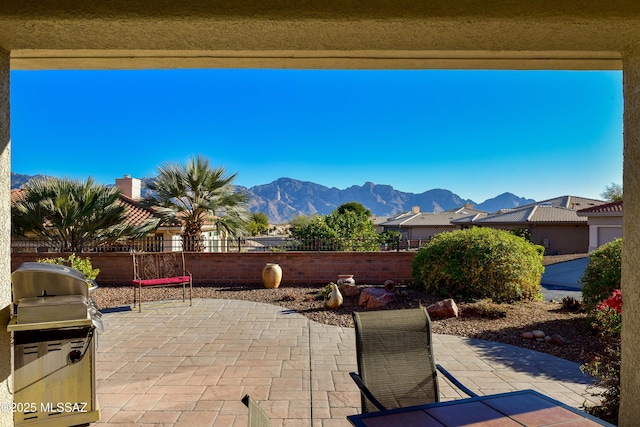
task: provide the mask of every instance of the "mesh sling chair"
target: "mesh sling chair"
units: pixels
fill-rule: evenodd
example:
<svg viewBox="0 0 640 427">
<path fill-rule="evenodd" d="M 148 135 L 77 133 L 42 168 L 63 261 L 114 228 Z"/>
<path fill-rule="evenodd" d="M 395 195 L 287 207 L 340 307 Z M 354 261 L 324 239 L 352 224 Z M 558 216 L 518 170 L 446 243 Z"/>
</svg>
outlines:
<svg viewBox="0 0 640 427">
<path fill-rule="evenodd" d="M 463 385 L 442 367 L 435 364 L 432 345 L 431 321 L 425 308 L 418 309 L 384 310 L 369 312 L 353 312 L 355 326 L 358 373 L 349 373 L 360 389 L 363 413 L 430 403 L 439 402 L 439 389 L 437 375 L 437 369 L 451 382 L 466 394 L 472 396 L 477 396 Z"/>
<path fill-rule="evenodd" d="M 261 406 L 247 394 L 241 400 L 248 408 L 248 427 L 272 427 L 272 425 L 269 418 Z"/>
</svg>

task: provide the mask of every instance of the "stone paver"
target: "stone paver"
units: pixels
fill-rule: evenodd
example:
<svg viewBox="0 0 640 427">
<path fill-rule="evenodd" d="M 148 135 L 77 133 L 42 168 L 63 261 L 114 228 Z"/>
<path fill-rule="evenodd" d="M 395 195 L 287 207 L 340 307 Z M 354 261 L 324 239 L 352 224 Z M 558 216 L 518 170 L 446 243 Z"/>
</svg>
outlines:
<svg viewBox="0 0 640 427">
<path fill-rule="evenodd" d="M 192 306 L 171 301 L 145 304 L 142 313 L 132 311 L 104 314 L 103 319 L 106 331 L 99 334 L 96 368 L 97 392 L 102 419 L 94 425 L 177 426 L 247 426 L 247 410 L 239 400 L 248 393 L 264 407 L 275 426 L 348 427 L 346 416 L 360 412 L 360 394 L 347 373 L 356 370 L 354 329 L 322 325 L 281 307 L 245 301 L 197 299 Z M 587 388 L 592 381 L 574 363 L 545 354 L 502 344 L 444 335 L 434 335 L 434 350 L 437 361 L 478 394 L 489 394 L 521 389 L 535 389 L 576 408 L 593 398 Z M 441 378 L 441 400 L 461 398 L 459 392 Z"/>
</svg>

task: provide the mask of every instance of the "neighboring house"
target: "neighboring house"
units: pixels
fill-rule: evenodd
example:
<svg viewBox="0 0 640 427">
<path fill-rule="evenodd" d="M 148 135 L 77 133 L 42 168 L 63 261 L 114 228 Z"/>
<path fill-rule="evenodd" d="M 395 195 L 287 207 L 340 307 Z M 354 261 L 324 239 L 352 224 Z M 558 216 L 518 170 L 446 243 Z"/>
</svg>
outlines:
<svg viewBox="0 0 640 427">
<path fill-rule="evenodd" d="M 467 219 L 454 220 L 453 224 L 458 228 L 467 228 L 471 226 L 489 227 L 508 230 L 523 229 L 528 230 L 534 243 L 544 246 L 546 255 L 556 254 L 587 253 L 589 246 L 589 229 L 586 217 L 577 215 L 578 210 L 603 205 L 605 201 L 573 196 L 562 196 L 511 209 L 505 209 L 489 215 L 471 220 Z"/>
<path fill-rule="evenodd" d="M 583 217 L 587 218 L 589 230 L 589 253 L 606 243 L 622 237 L 623 223 L 623 201 L 617 201 L 583 209 L 577 211 L 577 215 Z"/>
<path fill-rule="evenodd" d="M 389 220 L 393 216 L 382 216 L 372 215 L 370 218 L 373 224 L 375 231 L 379 234 L 385 231 L 384 228 L 383 223 Z"/>
<path fill-rule="evenodd" d="M 155 241 L 159 242 L 156 246 L 161 247 L 163 251 L 170 251 L 181 250 L 182 246 L 182 235 L 183 229 L 180 224 L 175 223 L 170 225 L 165 224 L 161 224 L 155 232 Z M 121 201 L 131 204 L 131 213 L 135 212 L 134 208 L 143 209 L 139 201 L 142 200 L 141 191 L 141 180 L 127 175 L 122 178 L 116 179 L 116 186 L 121 190 L 122 194 Z M 204 252 L 224 252 L 228 250 L 226 239 L 221 239 L 217 229 L 212 223 L 205 223 L 202 229 L 202 235 L 205 245 Z M 153 215 L 152 209 L 150 211 L 151 215 Z M 155 249 L 160 251 L 160 248 Z"/>
<path fill-rule="evenodd" d="M 446 211 L 433 213 L 421 212 L 419 207 L 413 207 L 411 212 L 402 213 L 390 218 L 386 221 L 380 224 L 384 231 L 398 231 L 402 233 L 403 237 L 412 240 L 429 240 L 437 234 L 447 231 L 453 231 L 455 227 L 451 221 L 458 220 L 464 220 L 471 221 L 486 216 L 487 212 L 475 210 L 472 205 L 468 204 L 462 207 L 451 209 Z"/>
</svg>

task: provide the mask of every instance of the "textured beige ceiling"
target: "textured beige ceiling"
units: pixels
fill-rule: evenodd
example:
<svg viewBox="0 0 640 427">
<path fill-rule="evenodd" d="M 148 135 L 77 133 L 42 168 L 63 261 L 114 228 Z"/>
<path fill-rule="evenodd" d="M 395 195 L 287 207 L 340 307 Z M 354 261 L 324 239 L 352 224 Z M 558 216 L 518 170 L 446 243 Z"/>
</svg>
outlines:
<svg viewBox="0 0 640 427">
<path fill-rule="evenodd" d="M 205 67 L 348 68 L 548 68 L 615 69 L 621 67 L 620 53 L 640 41 L 640 0 L 552 0 L 537 1 L 447 0 L 273 1 L 238 0 L 216 1 L 66 0 L 53 1 L 37 0 L 25 1 L 3 0 L 0 4 L 0 47 L 11 52 L 12 68 L 130 68 Z"/>
</svg>

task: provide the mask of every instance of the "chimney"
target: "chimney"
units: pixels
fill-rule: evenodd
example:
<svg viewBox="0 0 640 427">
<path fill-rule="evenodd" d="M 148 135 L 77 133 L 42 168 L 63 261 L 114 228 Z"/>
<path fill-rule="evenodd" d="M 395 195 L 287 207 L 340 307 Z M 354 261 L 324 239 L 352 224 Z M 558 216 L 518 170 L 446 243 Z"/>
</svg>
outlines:
<svg viewBox="0 0 640 427">
<path fill-rule="evenodd" d="M 412 213 L 416 214 L 420 213 L 420 207 L 418 206 L 413 206 L 411 210 Z"/>
<path fill-rule="evenodd" d="M 128 174 L 121 178 L 116 178 L 116 187 L 121 190 L 122 194 L 134 200 L 137 200 L 141 198 L 141 179 L 133 178 Z"/>
<path fill-rule="evenodd" d="M 473 207 L 474 205 L 470 203 L 465 203 L 463 207 L 466 209 L 473 209 Z"/>
</svg>

